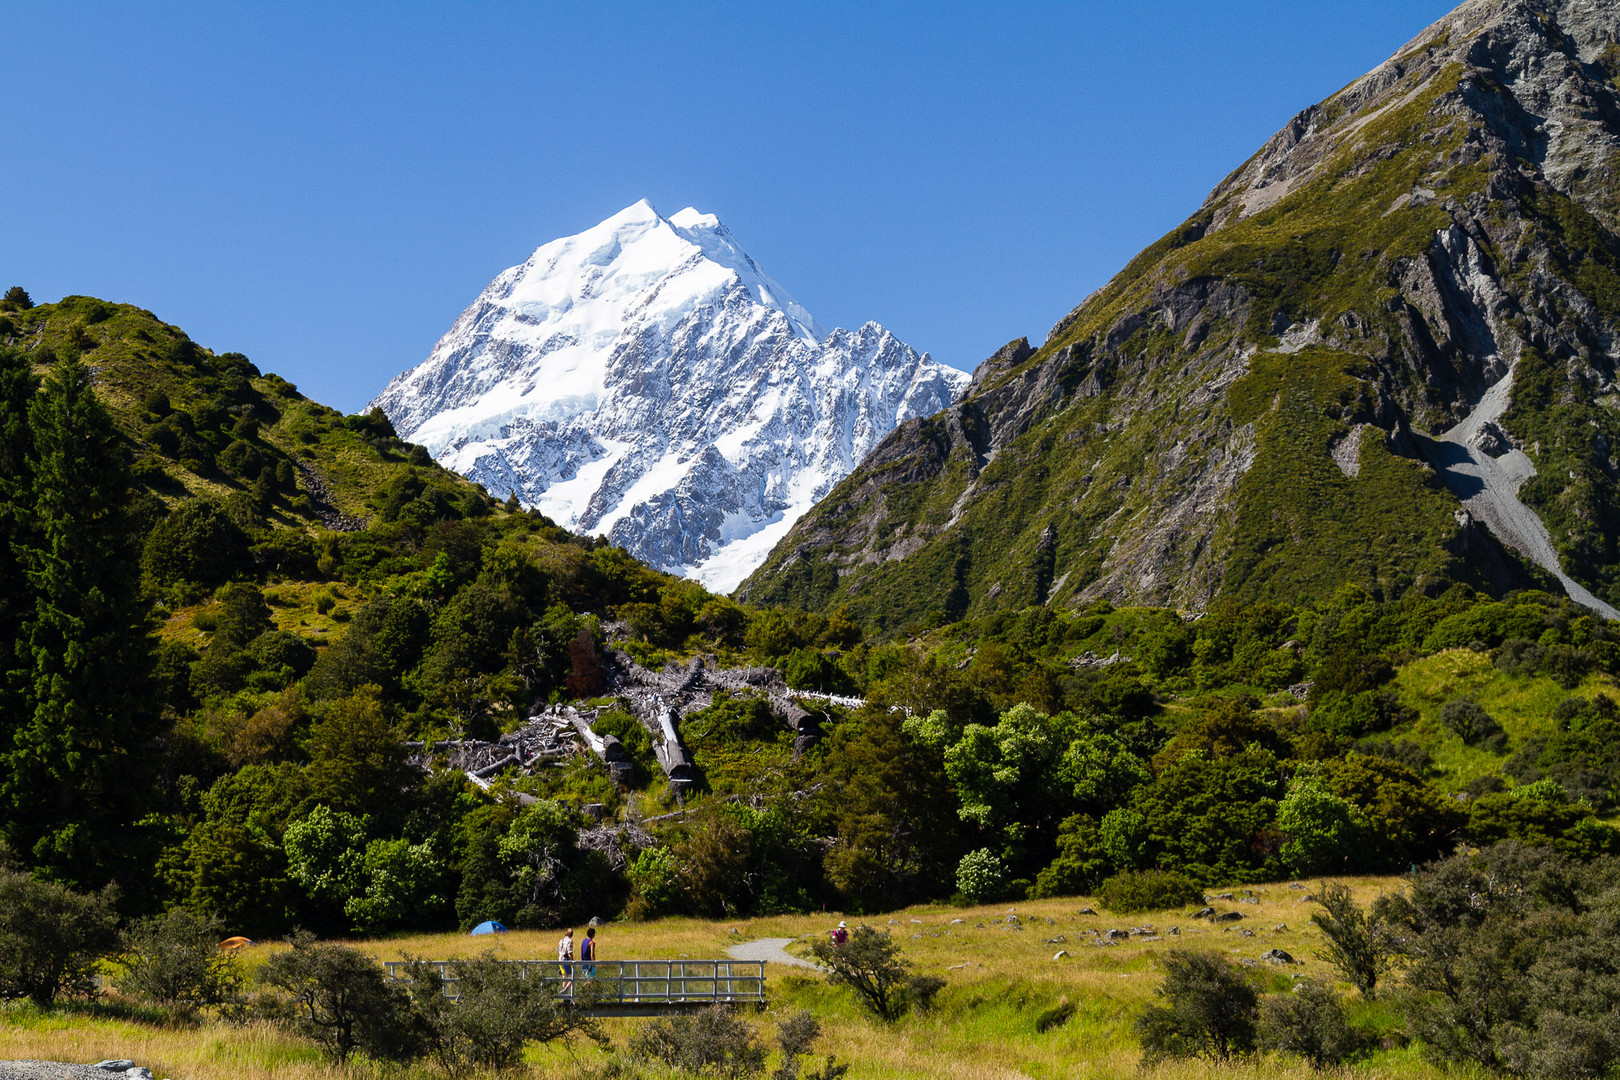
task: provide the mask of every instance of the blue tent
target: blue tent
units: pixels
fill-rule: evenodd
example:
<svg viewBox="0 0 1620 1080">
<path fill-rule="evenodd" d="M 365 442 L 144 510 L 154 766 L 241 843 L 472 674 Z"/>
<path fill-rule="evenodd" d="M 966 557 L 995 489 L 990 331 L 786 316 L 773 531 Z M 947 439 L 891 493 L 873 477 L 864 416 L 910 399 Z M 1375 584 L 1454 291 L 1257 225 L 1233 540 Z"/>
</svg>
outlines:
<svg viewBox="0 0 1620 1080">
<path fill-rule="evenodd" d="M 471 936 L 475 936 L 509 932 L 508 928 L 498 922 L 492 921 L 485 921 L 478 925 L 470 932 Z"/>
</svg>

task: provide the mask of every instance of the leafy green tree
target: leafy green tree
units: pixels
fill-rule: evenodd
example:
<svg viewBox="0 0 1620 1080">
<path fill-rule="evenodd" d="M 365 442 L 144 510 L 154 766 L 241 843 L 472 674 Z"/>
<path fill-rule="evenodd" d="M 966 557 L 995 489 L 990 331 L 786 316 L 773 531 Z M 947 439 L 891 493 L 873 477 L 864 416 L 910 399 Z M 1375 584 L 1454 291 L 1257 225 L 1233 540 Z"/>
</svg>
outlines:
<svg viewBox="0 0 1620 1080">
<path fill-rule="evenodd" d="M 822 859 L 827 879 L 857 911 L 888 910 L 924 897 L 948 894 L 960 852 L 960 821 L 939 754 L 906 734 L 897 713 L 870 706 L 858 713 L 855 722 L 838 726 L 825 744 L 825 755 L 820 770 L 824 786 L 818 802 L 818 813 L 830 823 L 837 840 Z"/>
<path fill-rule="evenodd" d="M 431 844 L 426 842 L 412 843 L 403 838 L 377 838 L 368 843 L 361 859 L 361 879 L 364 884 L 364 891 L 344 903 L 344 912 L 360 930 L 374 931 L 408 925 L 428 925 L 446 906 L 442 887 L 445 871 Z"/>
<path fill-rule="evenodd" d="M 318 1043 L 341 1065 L 359 1050 L 382 1060 L 406 1060 L 415 1055 L 420 1045 L 408 997 L 402 988 L 387 981 L 383 967 L 359 951 L 337 944 L 316 941 L 311 935 L 299 934 L 291 940 L 292 947 L 271 956 L 257 971 L 258 982 L 289 995 L 294 1009 L 293 1030 Z"/>
<path fill-rule="evenodd" d="M 18 650 L 24 619 L 32 613 L 33 597 L 17 549 L 32 528 L 32 484 L 31 480 L 32 432 L 28 424 L 29 408 L 39 388 L 29 355 L 18 350 L 0 347 L 0 644 L 0 738 L 0 754 L 11 744 L 26 707 L 23 691 L 32 662 L 27 653 Z"/>
<path fill-rule="evenodd" d="M 1089 815 L 1075 814 L 1061 822 L 1057 840 L 1057 856 L 1037 875 L 1032 895 L 1038 897 L 1077 895 L 1091 892 L 1108 875 L 1113 865 L 1105 853 L 1097 820 Z"/>
<path fill-rule="evenodd" d="M 222 501 L 207 497 L 185 501 L 160 522 L 147 536 L 141 558 L 142 569 L 161 587 L 188 581 L 210 587 L 229 580 L 248 564 L 248 537 L 226 511 Z"/>
<path fill-rule="evenodd" d="M 130 516 L 132 485 L 115 427 L 93 391 L 89 371 L 73 360 L 54 365 L 42 392 L 30 403 L 32 526 L 16 545 L 34 604 L 22 617 L 18 640 L 26 681 L 21 714 L 8 745 L 0 749 L 0 805 L 7 807 L 1 827 L 8 844 L 65 881 L 108 881 L 114 862 L 139 857 L 128 829 L 141 814 L 151 767 L 151 741 L 162 721 L 151 682 L 153 635 L 139 592 L 136 539 Z"/>
<path fill-rule="evenodd" d="M 184 892 L 188 906 L 201 913 L 218 915 L 232 931 L 260 938 L 287 930 L 299 916 L 299 888 L 290 878 L 282 842 L 287 827 L 309 800 L 310 792 L 303 769 L 293 763 L 248 765 L 219 779 L 201 797 L 202 816 L 183 844 Z"/>
<path fill-rule="evenodd" d="M 1139 814 L 1147 832 L 1147 856 L 1158 868 L 1180 871 L 1202 882 L 1253 879 L 1268 872 L 1269 848 L 1281 785 L 1277 761 L 1270 752 L 1257 746 L 1228 757 L 1211 757 L 1201 750 L 1189 751 L 1170 764 L 1135 798 L 1129 812 Z M 1105 817 L 1103 824 L 1106 842 L 1109 819 Z"/>
<path fill-rule="evenodd" d="M 1017 705 L 1002 715 L 994 728 L 971 723 L 964 728 L 960 739 L 944 753 L 944 768 L 960 799 L 960 817 L 984 829 L 993 831 L 1015 845 L 1024 845 L 1052 835 L 1075 781 L 1064 772 L 1065 756 L 1073 739 L 1080 734 L 1078 723 L 1067 715 L 1051 718 L 1026 705 Z"/>
<path fill-rule="evenodd" d="M 323 803 L 286 828 L 283 840 L 289 876 L 300 885 L 312 900 L 341 910 L 347 900 L 361 892 L 367 821 L 354 815 L 333 810 Z"/>
<path fill-rule="evenodd" d="M 244 649 L 259 636 L 272 628 L 271 611 L 260 588 L 245 582 L 234 582 L 224 586 L 217 595 L 218 605 L 216 625 L 210 643 L 210 649 L 219 644 L 230 650 Z"/>
<path fill-rule="evenodd" d="M 1461 699 L 1446 703 L 1441 709 L 1438 716 L 1441 723 L 1458 734 L 1466 744 L 1499 753 L 1505 751 L 1507 744 L 1506 736 L 1498 722 L 1481 706 L 1472 700 Z"/>
<path fill-rule="evenodd" d="M 1290 781 L 1288 793 L 1278 805 L 1277 826 L 1286 837 L 1280 849 L 1281 858 L 1296 874 L 1348 868 L 1357 861 L 1371 824 L 1362 811 L 1347 800 L 1328 791 L 1314 775 L 1301 774 Z"/>
<path fill-rule="evenodd" d="M 1367 845 L 1359 860 L 1364 870 L 1397 870 L 1435 857 L 1453 844 L 1466 818 L 1465 810 L 1405 765 L 1385 758 L 1353 753 L 1347 756 L 1323 761 L 1317 766 L 1318 776 L 1326 790 L 1352 804 L 1368 822 Z"/>
<path fill-rule="evenodd" d="M 349 696 L 323 704 L 304 745 L 310 759 L 306 774 L 314 798 L 334 808 L 356 814 L 391 813 L 398 808 L 400 797 L 414 779 L 399 732 L 383 704 L 378 686 L 363 686 Z"/>
<path fill-rule="evenodd" d="M 15 285 L 8 288 L 3 298 L 5 303 L 13 305 L 20 310 L 30 310 L 34 305 L 31 296 L 23 287 Z"/>
<path fill-rule="evenodd" d="M 1551 847 L 1563 853 L 1587 860 L 1599 855 L 1620 853 L 1620 831 L 1596 819 L 1589 806 L 1572 802 L 1557 781 L 1545 779 L 1504 792 L 1480 795 L 1469 806 L 1467 833 L 1477 843 L 1485 845 L 1507 840 Z"/>
</svg>

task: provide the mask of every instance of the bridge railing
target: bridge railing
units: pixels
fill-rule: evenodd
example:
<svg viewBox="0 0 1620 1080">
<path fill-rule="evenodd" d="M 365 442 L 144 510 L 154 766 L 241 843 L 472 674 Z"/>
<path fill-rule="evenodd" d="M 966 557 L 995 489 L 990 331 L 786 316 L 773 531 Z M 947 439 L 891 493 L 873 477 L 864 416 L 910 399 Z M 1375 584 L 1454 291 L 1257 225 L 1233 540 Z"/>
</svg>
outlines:
<svg viewBox="0 0 1620 1080">
<path fill-rule="evenodd" d="M 568 974 L 563 973 L 563 962 L 551 960 L 502 961 L 521 967 L 523 977 L 545 983 L 559 998 L 588 1000 L 593 1008 L 612 1009 L 619 1007 L 684 1006 L 722 1003 L 765 1004 L 765 961 L 685 960 L 572 961 L 567 964 Z M 453 999 L 459 997 L 459 981 L 452 975 L 456 961 L 427 961 L 444 978 L 444 993 Z M 406 962 L 385 962 L 390 978 L 399 982 L 408 979 Z"/>
</svg>

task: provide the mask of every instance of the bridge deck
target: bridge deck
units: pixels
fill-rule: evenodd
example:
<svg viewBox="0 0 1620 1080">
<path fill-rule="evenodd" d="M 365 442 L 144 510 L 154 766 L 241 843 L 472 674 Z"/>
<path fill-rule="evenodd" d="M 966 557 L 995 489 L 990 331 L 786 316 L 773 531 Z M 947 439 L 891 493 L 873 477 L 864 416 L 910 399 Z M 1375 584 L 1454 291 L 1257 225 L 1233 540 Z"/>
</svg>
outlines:
<svg viewBox="0 0 1620 1080">
<path fill-rule="evenodd" d="M 718 1004 L 765 1005 L 765 961 L 683 959 L 677 960 L 575 961 L 567 964 L 568 974 L 563 974 L 564 963 L 552 960 L 503 961 L 520 966 L 524 978 L 543 982 L 558 996 L 566 999 L 583 998 L 589 1001 L 587 1011 L 593 1015 L 642 1016 Z M 444 993 L 453 999 L 459 996 L 458 981 L 453 975 L 454 961 L 429 961 L 444 978 Z M 405 980 L 405 962 L 385 962 L 391 980 Z M 589 993 L 576 993 L 576 988 L 589 984 Z"/>
</svg>

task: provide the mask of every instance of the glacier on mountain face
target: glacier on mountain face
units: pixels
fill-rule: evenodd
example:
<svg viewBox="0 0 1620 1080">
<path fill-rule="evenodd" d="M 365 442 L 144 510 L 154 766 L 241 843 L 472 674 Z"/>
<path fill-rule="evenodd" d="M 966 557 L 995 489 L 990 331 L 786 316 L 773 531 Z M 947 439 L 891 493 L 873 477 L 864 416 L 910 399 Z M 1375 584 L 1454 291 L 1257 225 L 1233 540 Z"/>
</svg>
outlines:
<svg viewBox="0 0 1620 1080">
<path fill-rule="evenodd" d="M 384 409 L 402 438 L 425 445 L 437 460 L 503 497 L 511 493 L 568 529 L 605 536 L 656 567 L 697 578 L 710 588 L 727 592 L 763 561 L 776 541 L 899 423 L 947 407 L 970 377 L 917 352 L 876 323 L 825 333 L 808 312 L 758 267 L 716 217 L 688 208 L 665 219 L 644 199 L 585 232 L 550 242 L 491 282 L 420 365 L 396 377 L 372 403 Z"/>
</svg>

